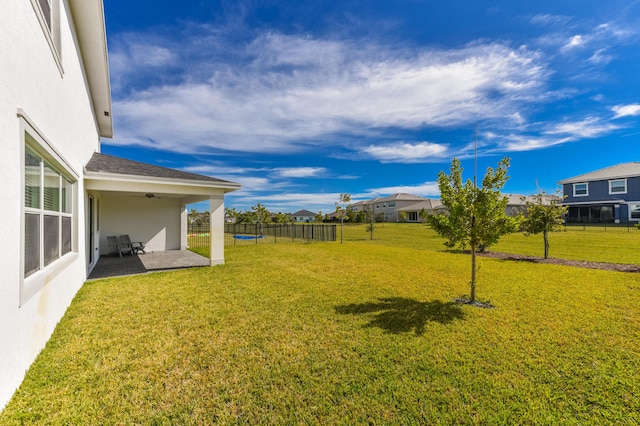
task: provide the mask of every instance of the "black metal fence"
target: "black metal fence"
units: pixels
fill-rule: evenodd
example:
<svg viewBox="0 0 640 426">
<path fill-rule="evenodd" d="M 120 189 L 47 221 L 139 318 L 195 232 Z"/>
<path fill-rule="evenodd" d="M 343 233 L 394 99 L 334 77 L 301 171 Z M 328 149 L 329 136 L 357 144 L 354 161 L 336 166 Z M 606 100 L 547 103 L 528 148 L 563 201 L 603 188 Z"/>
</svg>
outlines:
<svg viewBox="0 0 640 426">
<path fill-rule="evenodd" d="M 629 232 L 639 231 L 635 224 L 629 223 L 618 224 L 612 223 L 580 223 L 582 224 L 574 223 L 565 223 L 565 230 L 570 231 L 584 231 L 588 230 L 595 231 L 621 231 L 631 233 Z"/>
<path fill-rule="evenodd" d="M 274 244 L 292 242 L 336 241 L 337 229 L 337 224 L 259 224 L 241 223 L 237 224 L 229 223 L 225 225 L 225 245 Z M 193 248 L 204 247 L 209 247 L 211 235 L 209 225 L 188 225 L 188 245 Z"/>
</svg>

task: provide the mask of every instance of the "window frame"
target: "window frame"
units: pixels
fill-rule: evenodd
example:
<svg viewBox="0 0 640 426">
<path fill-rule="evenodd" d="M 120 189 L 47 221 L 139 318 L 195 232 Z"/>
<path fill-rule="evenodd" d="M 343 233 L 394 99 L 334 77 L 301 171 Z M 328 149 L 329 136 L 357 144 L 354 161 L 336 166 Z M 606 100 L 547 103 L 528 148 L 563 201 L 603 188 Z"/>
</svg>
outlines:
<svg viewBox="0 0 640 426">
<path fill-rule="evenodd" d="M 627 185 L 627 180 L 626 178 L 624 179 L 613 179 L 608 181 L 609 187 L 609 195 L 626 194 L 628 190 Z M 612 191 L 612 184 L 615 182 L 623 182 L 624 184 L 624 189 L 623 191 L 615 192 Z"/>
<path fill-rule="evenodd" d="M 633 202 L 627 204 L 628 208 L 628 215 L 629 221 L 640 221 L 640 215 L 637 217 L 633 217 L 633 206 L 637 206 L 640 207 L 640 202 Z"/>
<path fill-rule="evenodd" d="M 31 3 L 44 35 L 50 48 L 55 62 L 61 76 L 63 76 L 64 72 L 62 60 L 61 31 L 60 16 L 61 9 L 60 0 L 31 0 Z M 49 3 L 48 17 L 46 11 L 44 11 L 41 5 L 41 1 L 45 1 Z"/>
<path fill-rule="evenodd" d="M 21 212 L 20 221 L 20 307 L 42 289 L 54 277 L 63 271 L 74 261 L 78 258 L 78 203 L 79 181 L 80 176 L 74 169 L 43 135 L 39 130 L 22 110 L 18 110 L 19 128 L 19 138 L 21 150 L 20 161 L 20 186 L 21 190 L 20 203 Z M 44 196 L 43 185 L 46 177 L 39 175 L 38 207 L 27 207 L 25 191 L 26 182 L 25 171 L 25 160 L 27 148 L 39 157 L 40 172 L 44 173 L 45 163 L 58 174 L 58 206 L 57 211 L 47 210 L 43 204 Z M 38 243 L 39 251 L 38 268 L 27 276 L 25 269 L 26 257 L 26 227 L 27 215 L 38 216 Z M 57 256 L 47 264 L 45 260 L 44 247 L 45 247 L 44 222 L 46 217 L 58 216 L 58 236 L 57 240 L 58 250 Z M 70 242 L 65 239 L 63 228 L 70 226 Z M 63 195 L 67 195 L 63 188 L 71 192 L 63 201 Z M 66 180 L 70 185 L 65 185 Z"/>
<path fill-rule="evenodd" d="M 589 183 L 587 182 L 582 182 L 578 183 L 574 183 L 572 187 L 573 187 L 573 196 L 576 197 L 584 197 L 589 196 Z M 584 185 L 585 187 L 585 193 L 583 194 L 578 194 L 576 190 L 579 185 Z"/>
</svg>

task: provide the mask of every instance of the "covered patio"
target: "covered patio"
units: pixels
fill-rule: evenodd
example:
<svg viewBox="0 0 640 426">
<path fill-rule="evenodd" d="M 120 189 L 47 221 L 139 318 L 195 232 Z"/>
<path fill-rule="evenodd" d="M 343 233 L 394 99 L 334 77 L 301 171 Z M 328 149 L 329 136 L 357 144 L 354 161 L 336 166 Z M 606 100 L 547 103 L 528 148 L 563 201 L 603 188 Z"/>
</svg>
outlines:
<svg viewBox="0 0 640 426">
<path fill-rule="evenodd" d="M 153 272 L 208 266 L 210 263 L 209 259 L 191 251 L 187 250 L 170 250 L 159 252 L 150 252 L 146 254 L 130 255 L 124 255 L 122 258 L 117 255 L 105 255 L 101 256 L 88 278 L 90 280 L 109 277 L 142 274 Z"/>
<path fill-rule="evenodd" d="M 136 271 L 164 269 L 173 269 L 172 262 L 177 259 L 203 257 L 187 251 L 187 205 L 208 200 L 209 204 L 211 234 L 210 255 L 207 265 L 224 264 L 224 194 L 241 188 L 237 183 L 98 153 L 94 154 L 85 167 L 84 187 L 87 194 L 86 200 L 87 221 L 85 225 L 87 242 L 87 275 L 91 278 L 96 277 L 101 269 L 114 262 L 109 268 Z M 114 248 L 109 246 L 108 237 L 117 237 L 127 235 L 134 241 L 141 241 L 146 247 L 147 255 L 131 256 L 135 259 L 113 258 L 106 256 L 114 252 Z M 200 258 L 194 265 L 202 267 Z"/>
</svg>

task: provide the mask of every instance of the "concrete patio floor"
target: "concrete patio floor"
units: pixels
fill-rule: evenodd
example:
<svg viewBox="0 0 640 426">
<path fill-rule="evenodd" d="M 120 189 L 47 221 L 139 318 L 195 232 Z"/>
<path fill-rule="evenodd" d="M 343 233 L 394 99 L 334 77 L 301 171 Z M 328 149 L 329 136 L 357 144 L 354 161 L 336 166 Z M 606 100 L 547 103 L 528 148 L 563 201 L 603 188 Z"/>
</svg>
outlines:
<svg viewBox="0 0 640 426">
<path fill-rule="evenodd" d="M 197 267 L 210 266 L 209 259 L 188 250 L 170 250 L 172 251 L 152 252 L 146 254 L 132 255 L 123 255 L 122 258 L 115 254 L 101 256 L 88 278 L 90 280 L 101 278 L 130 275 L 141 274 L 158 271 Z"/>
</svg>

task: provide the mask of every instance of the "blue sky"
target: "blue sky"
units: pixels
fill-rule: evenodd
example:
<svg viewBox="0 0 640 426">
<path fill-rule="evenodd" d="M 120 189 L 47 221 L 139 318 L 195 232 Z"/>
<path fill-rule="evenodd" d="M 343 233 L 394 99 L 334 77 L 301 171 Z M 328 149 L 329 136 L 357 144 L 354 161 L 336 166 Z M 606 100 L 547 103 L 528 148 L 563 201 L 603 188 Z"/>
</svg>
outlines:
<svg viewBox="0 0 640 426">
<path fill-rule="evenodd" d="M 105 4 L 113 102 L 114 139 L 103 139 L 102 152 L 242 183 L 244 189 L 227 195 L 225 205 L 242 211 L 260 202 L 273 212 L 294 212 L 301 209 L 331 213 L 340 193 L 351 193 L 355 201 L 402 192 L 437 198 L 437 173 L 448 168 L 452 157 L 461 158 L 467 177 L 472 177 L 474 130 L 476 126 L 480 174 L 506 156 L 511 158 L 510 177 L 503 192 L 531 194 L 539 188 L 553 193 L 559 180 L 623 162 L 640 161 L 640 1 L 600 0 L 406 1 L 346 0 L 335 1 L 153 0 L 107 0 Z"/>
</svg>

